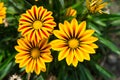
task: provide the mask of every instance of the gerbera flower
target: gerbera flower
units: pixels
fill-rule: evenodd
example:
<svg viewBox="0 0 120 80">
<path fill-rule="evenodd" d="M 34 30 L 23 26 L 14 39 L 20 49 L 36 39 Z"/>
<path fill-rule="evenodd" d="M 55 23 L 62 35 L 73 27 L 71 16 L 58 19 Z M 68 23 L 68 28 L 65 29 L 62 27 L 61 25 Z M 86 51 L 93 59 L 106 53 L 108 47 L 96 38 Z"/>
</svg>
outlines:
<svg viewBox="0 0 120 80">
<path fill-rule="evenodd" d="M 51 62 L 52 60 L 52 56 L 50 51 L 51 47 L 50 44 L 47 44 L 47 40 L 45 39 L 43 39 L 38 42 L 33 41 L 29 41 L 28 38 L 24 37 L 26 38 L 21 38 L 17 40 L 18 45 L 14 47 L 16 48 L 15 49 L 19 52 L 15 57 L 16 61 L 15 59 L 15 62 L 20 64 L 19 65 L 20 68 L 25 67 L 27 73 L 32 73 L 34 70 L 37 75 L 40 74 L 41 71 L 45 72 L 46 70 L 45 62 Z"/>
<path fill-rule="evenodd" d="M 27 35 L 30 40 L 34 40 L 38 41 L 44 38 L 48 38 L 50 34 L 51 34 L 53 30 L 56 25 L 56 24 L 53 20 L 55 19 L 51 16 L 52 14 L 52 12 L 51 11 L 47 11 L 47 9 L 46 9 L 41 6 L 37 8 L 37 6 L 32 6 L 32 7 L 31 9 L 26 11 L 26 13 L 22 14 L 20 19 L 19 22 L 19 26 L 18 31 L 23 33 L 21 34 L 24 36 L 26 36 Z"/>
<path fill-rule="evenodd" d="M 86 4 L 88 9 L 91 13 L 97 13 L 95 12 L 104 13 L 101 9 L 103 9 L 108 3 L 107 2 L 103 2 L 103 0 L 86 0 Z"/>
<path fill-rule="evenodd" d="M 75 17 L 77 13 L 77 11 L 71 7 L 69 7 L 66 12 L 66 16 L 71 16 Z"/>
<path fill-rule="evenodd" d="M 0 2 L 0 24 L 4 23 L 3 22 L 3 20 L 6 16 L 6 7 L 4 7 L 4 3 L 2 2 Z"/>
<path fill-rule="evenodd" d="M 89 30 L 85 30 L 86 28 L 86 23 L 85 21 L 81 22 L 78 26 L 78 23 L 76 19 L 73 19 L 70 24 L 68 21 L 64 21 L 64 24 L 61 24 L 60 22 L 59 27 L 60 30 L 55 30 L 53 31 L 54 35 L 59 39 L 54 40 L 51 42 L 52 48 L 53 49 L 59 51 L 60 51 L 58 56 L 58 60 L 60 61 L 64 59 L 65 57 L 66 59 L 66 61 L 68 65 L 72 64 L 74 64 L 72 65 L 76 67 L 78 63 L 78 61 L 83 62 L 84 58 L 86 60 L 90 60 L 90 58 L 89 54 L 94 54 L 95 52 L 95 50 L 94 49 L 99 47 L 97 45 L 92 42 L 94 42 L 98 40 L 99 39 L 91 35 L 94 33 L 94 30 L 90 29 Z"/>
</svg>

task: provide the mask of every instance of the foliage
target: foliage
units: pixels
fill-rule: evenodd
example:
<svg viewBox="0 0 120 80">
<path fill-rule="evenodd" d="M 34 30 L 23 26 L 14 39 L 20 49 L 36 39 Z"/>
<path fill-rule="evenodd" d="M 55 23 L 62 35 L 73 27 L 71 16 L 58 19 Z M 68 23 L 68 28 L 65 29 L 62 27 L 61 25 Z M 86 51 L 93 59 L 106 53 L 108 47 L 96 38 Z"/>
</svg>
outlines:
<svg viewBox="0 0 120 80">
<path fill-rule="evenodd" d="M 49 63 L 51 64 L 46 64 L 47 66 L 47 71 L 45 72 L 40 73 L 40 75 L 31 74 L 31 80 L 52 80 L 49 78 L 53 78 L 54 76 L 58 80 L 98 80 L 98 78 L 102 78 L 102 80 L 109 80 L 109 79 L 113 80 L 115 77 L 115 75 L 110 72 L 100 65 L 102 61 L 103 58 L 108 55 L 110 51 L 114 52 L 114 54 L 120 55 L 120 49 L 115 44 L 115 43 L 109 35 L 109 34 L 113 34 L 113 35 L 119 32 L 120 32 L 120 30 L 116 28 L 114 29 L 112 29 L 116 26 L 120 25 L 120 14 L 98 14 L 100 13 L 92 14 L 91 13 L 85 14 L 87 9 L 86 8 L 85 4 L 85 0 L 38 0 L 38 2 L 37 2 L 33 0 L 0 0 L 5 3 L 5 5 L 7 8 L 7 16 L 6 18 L 8 25 L 6 28 L 3 23 L 0 26 L 0 80 L 5 80 L 9 78 L 12 75 L 16 73 L 16 74 L 20 75 L 23 80 L 27 80 L 27 79 L 29 75 L 30 74 L 24 73 L 24 69 L 20 69 L 18 65 L 18 64 L 15 63 L 15 58 L 14 58 L 17 53 L 14 48 L 14 47 L 17 43 L 17 39 L 20 38 L 20 33 L 17 32 L 19 21 L 20 16 L 23 12 L 24 14 L 26 10 L 31 8 L 32 5 L 43 6 L 49 10 L 53 12 L 53 15 L 57 24 L 61 22 L 62 24 L 65 20 L 72 21 L 70 20 L 74 18 L 72 17 L 66 17 L 65 15 L 67 8 L 71 7 L 77 10 L 77 15 L 76 17 L 79 22 L 86 20 L 87 22 L 87 28 L 90 28 L 96 31 L 96 32 L 94 35 L 100 39 L 96 42 L 99 47 L 94 55 L 91 55 L 91 60 L 89 61 L 85 61 L 82 63 L 79 62 L 78 66 L 75 68 L 72 66 L 68 66 L 65 62 L 65 60 L 63 60 L 59 62 L 57 58 L 58 54 L 57 53 L 59 52 L 52 50 L 51 51 L 54 58 L 53 62 Z M 52 35 L 50 40 L 51 40 L 53 36 Z M 56 30 L 58 26 L 59 25 L 57 25 Z"/>
</svg>

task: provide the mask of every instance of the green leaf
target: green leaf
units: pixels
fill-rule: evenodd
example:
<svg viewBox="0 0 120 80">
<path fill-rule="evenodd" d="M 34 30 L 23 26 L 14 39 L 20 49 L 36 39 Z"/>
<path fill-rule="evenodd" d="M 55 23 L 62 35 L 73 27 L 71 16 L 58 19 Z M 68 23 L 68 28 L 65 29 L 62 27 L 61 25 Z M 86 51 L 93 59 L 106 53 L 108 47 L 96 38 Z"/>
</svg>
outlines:
<svg viewBox="0 0 120 80">
<path fill-rule="evenodd" d="M 65 7 L 64 0 L 59 0 L 59 2 L 60 2 L 62 7 L 64 8 Z"/>
<path fill-rule="evenodd" d="M 25 8 L 24 3 L 24 1 L 20 0 L 8 0 L 12 3 L 10 4 L 13 4 L 17 9 L 22 10 Z"/>
<path fill-rule="evenodd" d="M 9 72 L 13 64 L 13 62 L 9 62 L 11 63 L 8 63 L 6 67 L 1 71 L 0 72 L 0 80 L 4 80 L 3 79 Z"/>
<path fill-rule="evenodd" d="M 116 14 L 118 13 L 114 14 L 108 14 L 110 15 L 107 14 L 99 15 L 95 17 L 100 17 L 98 18 L 104 21 L 113 20 L 111 21 L 115 20 L 119 20 L 120 18 L 120 13 Z"/>
<path fill-rule="evenodd" d="M 114 52 L 118 54 L 119 56 L 120 54 L 120 50 L 114 43 L 109 40 L 104 38 L 97 35 L 99 39 L 99 41 L 110 49 Z"/>
<path fill-rule="evenodd" d="M 119 26 L 120 24 L 120 20 L 115 20 L 111 22 L 112 26 Z"/>
<path fill-rule="evenodd" d="M 102 35 L 102 34 L 99 29 L 99 28 L 94 25 L 94 24 L 90 22 L 88 23 L 89 27 L 90 28 L 94 30 L 95 30 L 96 33 L 100 35 Z"/>
<path fill-rule="evenodd" d="M 95 72 L 97 71 L 99 75 L 100 75 L 106 80 L 114 80 L 115 76 L 114 74 L 113 76 L 113 74 L 109 72 L 105 69 L 95 62 L 91 60 L 90 63 L 91 65 L 92 63 L 92 66 L 93 70 L 97 70 Z"/>
<path fill-rule="evenodd" d="M 4 61 L 4 62 L 0 64 L 0 71 L 4 70 L 8 65 L 13 58 L 15 56 L 13 55 L 11 56 Z"/>
<path fill-rule="evenodd" d="M 44 80 L 43 76 L 41 74 L 39 77 L 38 76 L 36 80 Z"/>
<path fill-rule="evenodd" d="M 80 74 L 77 76 L 80 76 L 80 80 L 94 80 L 94 79 L 90 72 L 89 71 L 84 65 L 80 64 L 78 67 L 80 71 L 81 72 L 77 74 Z"/>
</svg>

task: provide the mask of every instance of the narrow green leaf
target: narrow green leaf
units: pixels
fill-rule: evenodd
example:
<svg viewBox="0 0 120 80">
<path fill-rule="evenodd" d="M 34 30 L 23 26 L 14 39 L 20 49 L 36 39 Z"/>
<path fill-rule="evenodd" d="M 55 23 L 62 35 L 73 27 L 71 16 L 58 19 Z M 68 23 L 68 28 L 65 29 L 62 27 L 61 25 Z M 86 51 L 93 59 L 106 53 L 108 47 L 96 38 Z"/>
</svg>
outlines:
<svg viewBox="0 0 120 80">
<path fill-rule="evenodd" d="M 61 5 L 63 9 L 65 7 L 64 0 L 60 0 L 58 1 L 62 4 Z"/>
<path fill-rule="evenodd" d="M 36 80 L 44 80 L 43 76 L 41 74 L 39 77 L 38 76 Z"/>
<path fill-rule="evenodd" d="M 120 24 L 120 20 L 115 20 L 110 23 L 114 26 L 119 26 Z"/>
<path fill-rule="evenodd" d="M 94 80 L 93 76 L 91 74 L 89 71 L 84 65 L 80 64 L 78 68 L 79 68 L 80 72 L 78 76 L 80 76 L 80 80 Z M 81 75 L 81 76 L 80 75 Z"/>
<path fill-rule="evenodd" d="M 96 69 L 95 73 L 97 71 L 99 75 L 100 75 L 106 80 L 114 80 L 115 76 L 114 74 L 113 76 L 113 74 L 109 72 L 101 66 L 95 62 L 91 60 L 90 63 L 91 63 L 93 68 L 94 68 L 95 71 Z"/>
<path fill-rule="evenodd" d="M 0 80 L 4 80 L 3 79 L 9 72 L 11 68 L 12 64 L 12 62 L 8 63 L 6 67 L 1 71 L 0 72 Z"/>
<path fill-rule="evenodd" d="M 13 59 L 14 55 L 11 56 L 7 59 L 1 64 L 0 65 L 0 71 L 4 70 L 12 59 Z"/>
<path fill-rule="evenodd" d="M 120 50 L 114 43 L 109 40 L 104 38 L 97 35 L 99 39 L 99 41 L 110 49 L 114 52 L 118 54 L 119 56 L 120 54 Z"/>
<path fill-rule="evenodd" d="M 93 23 L 89 22 L 88 24 L 89 28 L 90 28 L 94 30 L 96 30 L 94 31 L 100 35 L 102 35 L 102 34 L 99 29 L 99 28 L 94 25 Z"/>
</svg>

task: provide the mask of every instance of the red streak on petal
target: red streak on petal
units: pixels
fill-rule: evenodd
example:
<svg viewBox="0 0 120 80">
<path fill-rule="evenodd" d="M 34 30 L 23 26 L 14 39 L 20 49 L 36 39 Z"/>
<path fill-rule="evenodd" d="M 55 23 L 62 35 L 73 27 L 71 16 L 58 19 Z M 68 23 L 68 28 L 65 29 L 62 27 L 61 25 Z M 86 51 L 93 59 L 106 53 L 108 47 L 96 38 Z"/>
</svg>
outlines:
<svg viewBox="0 0 120 80">
<path fill-rule="evenodd" d="M 74 11 L 72 11 L 71 15 L 73 15 Z"/>
<path fill-rule="evenodd" d="M 30 30 L 32 29 L 30 28 L 26 30 L 23 32 L 23 35 Z"/>
<path fill-rule="evenodd" d="M 75 25 L 73 25 L 73 36 L 75 36 Z"/>
<path fill-rule="evenodd" d="M 33 30 L 30 35 L 30 40 L 33 36 L 34 30 Z"/>
<path fill-rule="evenodd" d="M 52 27 L 48 26 L 44 25 L 46 26 L 43 26 L 43 27 L 51 29 L 54 29 Z"/>
<path fill-rule="evenodd" d="M 47 50 L 45 49 L 52 47 L 49 45 L 45 47 L 41 50 Z"/>
<path fill-rule="evenodd" d="M 44 32 L 45 31 L 41 29 L 42 33 L 47 37 L 49 36 Z"/>
<path fill-rule="evenodd" d="M 45 21 L 53 19 L 54 18 L 48 18 L 43 21 Z"/>
<path fill-rule="evenodd" d="M 32 23 L 29 21 L 24 19 L 20 19 L 20 21 Z"/>
<path fill-rule="evenodd" d="M 31 15 L 34 20 L 34 16 L 33 18 L 31 11 L 29 9 L 28 12 L 30 15 L 30 17 Z"/>
<path fill-rule="evenodd" d="M 40 16 L 41 6 L 38 12 L 38 19 L 40 19 L 41 15 Z"/>
<path fill-rule="evenodd" d="M 35 6 L 33 9 L 35 17 L 35 19 L 37 19 L 36 10 Z"/>
<path fill-rule="evenodd" d="M 50 12 L 48 12 L 45 17 L 51 14 L 50 13 Z"/>
<path fill-rule="evenodd" d="M 24 17 L 31 20 L 32 22 L 33 20 L 31 18 L 25 15 L 23 15 Z"/>
<path fill-rule="evenodd" d="M 57 25 L 54 23 L 47 23 L 51 25 Z"/>
<path fill-rule="evenodd" d="M 42 17 L 45 11 L 46 10 L 44 10 L 41 15 L 41 17 Z"/>
<path fill-rule="evenodd" d="M 19 30 L 25 29 L 25 28 L 29 26 L 21 26 L 23 27 L 19 28 Z"/>
<path fill-rule="evenodd" d="M 42 39 L 41 35 L 39 30 L 38 29 L 38 34 L 40 38 L 41 39 Z"/>
<path fill-rule="evenodd" d="M 35 33 L 35 41 L 38 42 L 38 39 Z"/>
<path fill-rule="evenodd" d="M 52 34 L 52 32 L 50 31 L 46 31 L 50 34 Z"/>
</svg>

